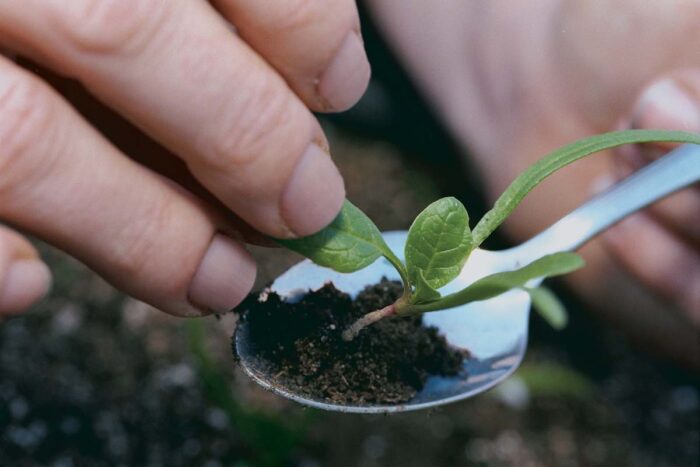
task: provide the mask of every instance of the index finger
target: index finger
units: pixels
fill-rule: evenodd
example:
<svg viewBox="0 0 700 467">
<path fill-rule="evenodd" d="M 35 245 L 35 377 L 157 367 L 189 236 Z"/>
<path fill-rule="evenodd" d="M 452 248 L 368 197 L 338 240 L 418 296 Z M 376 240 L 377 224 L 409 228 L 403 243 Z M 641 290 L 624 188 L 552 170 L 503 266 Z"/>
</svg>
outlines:
<svg viewBox="0 0 700 467">
<path fill-rule="evenodd" d="M 292 92 L 279 74 L 228 28 L 225 22 L 208 3 L 197 1 L 160 2 L 136 0 L 78 0 L 72 1 L 10 0 L 0 3 L 0 29 L 9 40 L 8 46 L 27 51 L 35 58 L 79 79 L 96 95 L 182 158 L 194 176 L 221 201 L 256 229 L 275 237 L 304 236 L 321 229 L 335 217 L 344 199 L 343 180 L 327 153 L 327 144 L 319 124 L 300 99 Z"/>
<path fill-rule="evenodd" d="M 275 68 L 309 107 L 316 111 L 342 111 L 353 105 L 364 92 L 369 82 L 370 66 L 364 51 L 356 5 L 354 0 L 213 0 L 214 5 L 235 25 L 237 32 Z"/>
</svg>

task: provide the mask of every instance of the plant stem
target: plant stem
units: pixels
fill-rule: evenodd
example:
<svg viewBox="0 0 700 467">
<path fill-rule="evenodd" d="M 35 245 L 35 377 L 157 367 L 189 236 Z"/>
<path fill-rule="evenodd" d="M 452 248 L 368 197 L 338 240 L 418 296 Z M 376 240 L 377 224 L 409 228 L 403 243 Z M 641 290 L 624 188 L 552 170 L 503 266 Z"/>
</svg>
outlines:
<svg viewBox="0 0 700 467">
<path fill-rule="evenodd" d="M 401 260 L 388 248 L 382 252 L 384 257 L 392 264 L 399 274 L 404 287 L 404 295 L 407 295 L 407 291 L 410 292 L 411 288 L 411 284 L 409 278 L 408 273 L 405 266 Z"/>
<path fill-rule="evenodd" d="M 550 153 L 531 166 L 517 177 L 507 188 L 496 201 L 493 208 L 485 214 L 472 231 L 474 243 L 473 248 L 477 247 L 507 218 L 529 191 L 550 175 L 570 163 L 597 152 L 630 143 L 665 142 L 672 142 L 700 144 L 700 135 L 678 131 L 648 130 L 625 130 L 596 135 L 573 142 Z"/>
<path fill-rule="evenodd" d="M 342 334 L 342 339 L 348 342 L 353 340 L 359 333 L 364 328 L 384 318 L 397 314 L 396 303 L 393 303 L 379 310 L 368 313 L 356 321 L 345 330 Z"/>
</svg>

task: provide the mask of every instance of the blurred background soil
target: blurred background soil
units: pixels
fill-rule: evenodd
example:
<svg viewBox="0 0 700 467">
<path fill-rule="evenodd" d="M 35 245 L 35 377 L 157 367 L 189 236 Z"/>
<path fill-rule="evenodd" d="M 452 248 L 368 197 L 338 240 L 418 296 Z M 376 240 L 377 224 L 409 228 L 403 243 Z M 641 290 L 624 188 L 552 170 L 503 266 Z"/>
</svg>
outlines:
<svg viewBox="0 0 700 467">
<path fill-rule="evenodd" d="M 566 331 L 555 334 L 535 316 L 530 319 L 533 332 L 528 358 L 516 375 L 498 388 L 470 400 L 432 411 L 388 416 L 341 415 L 308 410 L 260 390 L 239 373 L 230 355 L 230 337 L 235 322 L 232 315 L 188 321 L 167 316 L 121 294 L 71 258 L 42 245 L 42 253 L 54 270 L 55 282 L 52 294 L 29 313 L 0 324 L 0 466 L 144 465 L 263 466 L 539 466 L 698 466 L 700 441 L 699 390 L 697 377 L 630 347 L 622 336 L 594 321 L 563 291 L 574 316 Z M 442 177 L 433 177 L 421 160 L 393 144 L 338 131 L 335 123 L 326 124 L 336 158 L 347 181 L 348 195 L 385 230 L 407 228 L 415 213 L 439 195 L 451 191 Z M 260 286 L 299 259 L 288 251 L 254 248 L 260 263 Z"/>
</svg>

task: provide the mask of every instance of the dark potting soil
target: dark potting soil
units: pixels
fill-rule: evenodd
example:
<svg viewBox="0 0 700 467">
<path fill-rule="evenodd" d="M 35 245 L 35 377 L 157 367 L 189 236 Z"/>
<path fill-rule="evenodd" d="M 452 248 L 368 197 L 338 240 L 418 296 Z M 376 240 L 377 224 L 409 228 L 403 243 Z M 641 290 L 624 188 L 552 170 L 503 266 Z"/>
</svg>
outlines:
<svg viewBox="0 0 700 467">
<path fill-rule="evenodd" d="M 424 385 L 429 375 L 457 375 L 461 370 L 465 351 L 450 347 L 435 327 L 423 325 L 421 316 L 397 317 L 382 320 L 364 329 L 354 340 L 347 342 L 341 338 L 342 331 L 364 314 L 390 304 L 400 296 L 403 287 L 397 282 L 384 280 L 378 284 L 367 288 L 353 300 L 330 284 L 317 291 L 309 293 L 297 303 L 287 303 L 276 294 L 270 293 L 264 303 L 249 299 L 239 310 L 250 329 L 249 336 L 255 347 L 254 351 L 278 382 L 307 396 L 341 404 L 389 404 L 409 401 Z"/>
</svg>

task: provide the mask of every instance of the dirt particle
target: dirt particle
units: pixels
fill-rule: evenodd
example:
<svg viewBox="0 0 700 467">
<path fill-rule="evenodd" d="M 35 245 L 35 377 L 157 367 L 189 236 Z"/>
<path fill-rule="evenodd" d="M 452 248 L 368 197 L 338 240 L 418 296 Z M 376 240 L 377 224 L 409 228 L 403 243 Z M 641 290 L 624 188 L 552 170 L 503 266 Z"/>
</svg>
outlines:
<svg viewBox="0 0 700 467">
<path fill-rule="evenodd" d="M 400 283 L 384 280 L 360 293 L 355 301 L 329 284 L 317 291 L 309 293 L 298 303 L 287 303 L 274 293 L 270 293 L 265 302 L 246 301 L 245 309 L 239 310 L 249 326 L 251 343 L 262 364 L 267 366 L 279 383 L 305 395 L 340 404 L 391 404 L 409 401 L 424 385 L 429 375 L 455 375 L 462 371 L 463 351 L 450 347 L 434 327 L 423 325 L 421 316 L 399 317 L 383 320 L 363 330 L 353 341 L 345 342 L 340 335 L 351 323 L 366 313 L 383 307 L 397 299 L 402 290 Z"/>
</svg>

